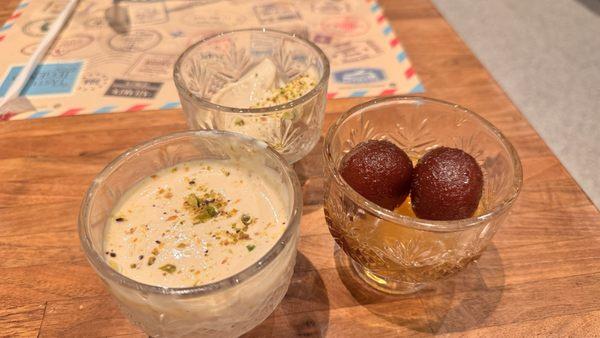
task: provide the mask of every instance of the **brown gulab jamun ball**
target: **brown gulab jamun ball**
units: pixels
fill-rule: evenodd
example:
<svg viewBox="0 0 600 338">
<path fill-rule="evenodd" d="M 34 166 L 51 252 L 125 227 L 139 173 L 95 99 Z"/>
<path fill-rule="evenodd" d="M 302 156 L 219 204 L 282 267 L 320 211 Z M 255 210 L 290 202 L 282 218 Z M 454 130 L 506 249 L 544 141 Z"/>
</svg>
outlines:
<svg viewBox="0 0 600 338">
<path fill-rule="evenodd" d="M 411 161 L 404 151 L 389 141 L 371 140 L 365 142 L 361 142 L 343 157 L 339 171 L 346 182 L 355 190 L 368 200 L 384 208 L 392 210 L 398 205 L 402 203 L 409 193 L 413 168 Z"/>
<path fill-rule="evenodd" d="M 459 149 L 444 147 L 440 147 L 429 151 L 420 159 L 414 169 L 411 187 L 411 201 L 414 212 L 420 218 L 432 220 L 456 220 L 471 217 L 478 207 L 483 187 L 483 174 L 481 168 L 473 157 L 467 153 Z"/>
</svg>

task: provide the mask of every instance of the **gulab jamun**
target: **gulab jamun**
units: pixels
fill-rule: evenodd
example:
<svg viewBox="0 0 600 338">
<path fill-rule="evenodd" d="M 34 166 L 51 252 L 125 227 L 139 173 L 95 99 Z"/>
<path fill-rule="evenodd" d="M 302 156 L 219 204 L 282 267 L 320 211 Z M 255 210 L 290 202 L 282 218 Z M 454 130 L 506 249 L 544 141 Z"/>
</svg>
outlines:
<svg viewBox="0 0 600 338">
<path fill-rule="evenodd" d="M 411 187 L 411 201 L 414 213 L 420 218 L 432 220 L 456 220 L 471 217 L 477 209 L 482 194 L 483 184 L 483 174 L 481 168 L 473 157 L 467 153 L 459 149 L 444 147 L 440 147 L 429 151 L 420 159 L 414 169 Z"/>
<path fill-rule="evenodd" d="M 404 151 L 389 141 L 379 140 L 371 140 L 360 143 L 343 157 L 339 170 L 342 177 L 351 187 L 368 200 L 384 208 L 391 210 L 403 202 L 409 193 L 413 168 L 411 160 Z"/>
</svg>

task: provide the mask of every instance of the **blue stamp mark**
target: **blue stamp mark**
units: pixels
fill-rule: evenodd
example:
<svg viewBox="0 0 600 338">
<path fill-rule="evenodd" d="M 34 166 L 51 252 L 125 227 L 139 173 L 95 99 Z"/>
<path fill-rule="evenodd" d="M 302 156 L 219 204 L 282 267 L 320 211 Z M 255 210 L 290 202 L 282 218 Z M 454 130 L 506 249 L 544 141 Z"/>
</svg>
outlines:
<svg viewBox="0 0 600 338">
<path fill-rule="evenodd" d="M 0 28 L 0 32 L 3 31 L 10 29 L 13 25 L 15 23 L 6 23 Z"/>
<path fill-rule="evenodd" d="M 381 69 L 375 68 L 353 68 L 349 69 L 336 72 L 335 71 L 333 75 L 336 82 L 344 84 L 362 84 L 378 82 L 382 81 L 386 79 L 385 73 Z"/>
<path fill-rule="evenodd" d="M 30 96 L 36 95 L 59 94 L 71 93 L 82 67 L 82 62 L 74 62 L 72 63 L 50 63 L 38 65 L 32 74 L 26 85 L 22 90 L 20 94 Z M 0 96 L 4 96 L 24 66 L 13 66 L 10 70 L 0 86 Z"/>
</svg>

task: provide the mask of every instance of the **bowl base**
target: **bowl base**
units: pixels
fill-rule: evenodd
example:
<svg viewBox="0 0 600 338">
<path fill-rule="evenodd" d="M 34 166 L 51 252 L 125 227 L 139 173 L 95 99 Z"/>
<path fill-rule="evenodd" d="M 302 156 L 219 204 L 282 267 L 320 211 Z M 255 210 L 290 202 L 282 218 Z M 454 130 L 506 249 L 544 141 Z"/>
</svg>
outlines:
<svg viewBox="0 0 600 338">
<path fill-rule="evenodd" d="M 371 287 L 379 291 L 390 294 L 411 294 L 419 291 L 426 287 L 427 283 L 413 283 L 389 279 L 373 272 L 362 266 L 351 258 L 348 257 L 351 263 L 352 269 L 360 278 L 364 282 Z"/>
</svg>

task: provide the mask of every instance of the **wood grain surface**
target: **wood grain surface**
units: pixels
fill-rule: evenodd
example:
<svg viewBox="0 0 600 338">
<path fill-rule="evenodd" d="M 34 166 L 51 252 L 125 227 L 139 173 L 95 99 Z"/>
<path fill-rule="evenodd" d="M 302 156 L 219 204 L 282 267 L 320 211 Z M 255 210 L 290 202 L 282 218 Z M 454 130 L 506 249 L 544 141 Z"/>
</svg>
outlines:
<svg viewBox="0 0 600 338">
<path fill-rule="evenodd" d="M 504 132 L 515 146 L 522 159 L 525 185 L 512 213 L 479 261 L 457 276 L 415 295 L 395 297 L 378 294 L 359 284 L 336 252 L 324 220 L 321 201 L 322 183 L 319 146 L 295 167 L 304 183 L 305 212 L 302 221 L 298 260 L 290 289 L 282 303 L 268 319 L 246 336 L 253 337 L 325 336 L 334 337 L 457 335 L 489 337 L 504 336 L 600 336 L 600 214 L 544 143 L 430 2 L 421 0 L 389 0 L 380 2 L 426 87 L 426 95 L 458 103 L 478 112 Z M 113 158 L 131 146 L 157 136 L 186 128 L 181 110 L 107 114 L 4 122 L 0 124 L 0 334 L 7 336 L 80 337 L 142 337 L 142 331 L 125 319 L 85 259 L 77 237 L 77 215 L 82 196 L 95 175 Z M 326 128 L 342 112 L 365 99 L 330 100 L 327 107 Z M 0 2 L 0 22 L 8 17 L 17 4 L 16 0 Z"/>
</svg>

